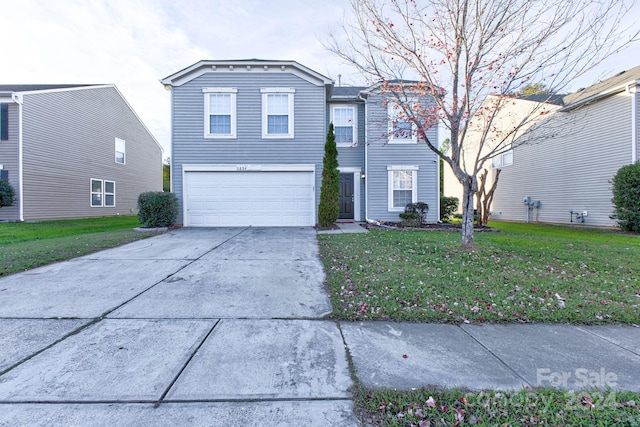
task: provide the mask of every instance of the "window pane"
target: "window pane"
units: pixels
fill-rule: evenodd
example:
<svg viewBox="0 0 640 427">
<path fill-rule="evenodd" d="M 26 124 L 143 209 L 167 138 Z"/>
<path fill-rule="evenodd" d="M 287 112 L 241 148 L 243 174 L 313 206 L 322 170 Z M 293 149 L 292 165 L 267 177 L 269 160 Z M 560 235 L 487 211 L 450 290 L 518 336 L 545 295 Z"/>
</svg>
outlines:
<svg viewBox="0 0 640 427">
<path fill-rule="evenodd" d="M 231 134 L 231 115 L 210 115 L 210 134 Z"/>
<path fill-rule="evenodd" d="M 336 143 L 353 143 L 353 131 L 352 127 L 345 127 L 339 126 L 341 127 L 335 127 L 334 130 L 336 139 Z"/>
<path fill-rule="evenodd" d="M 115 206 L 115 195 L 111 195 L 107 194 L 106 193 L 105 198 L 104 206 Z"/>
<path fill-rule="evenodd" d="M 412 124 L 409 122 L 396 122 L 393 126 L 393 137 L 396 139 L 412 139 Z"/>
<path fill-rule="evenodd" d="M 268 115 L 268 125 L 267 130 L 268 134 L 289 134 L 288 125 L 288 115 Z"/>
<path fill-rule="evenodd" d="M 100 206 L 102 205 L 101 200 L 101 193 L 99 194 L 92 193 L 91 198 L 91 205 L 94 206 Z"/>
<path fill-rule="evenodd" d="M 352 126 L 353 120 L 353 108 L 350 107 L 346 108 L 334 108 L 334 126 L 338 127 L 339 126 Z"/>
<path fill-rule="evenodd" d="M 267 94 L 267 111 L 269 115 L 288 115 L 289 111 L 289 94 Z"/>
<path fill-rule="evenodd" d="M 404 208 L 407 204 L 412 203 L 412 190 L 393 190 L 393 206 L 397 208 Z"/>
<path fill-rule="evenodd" d="M 116 151 L 116 159 L 115 159 L 117 163 L 124 164 L 125 162 L 125 156 L 123 152 Z"/>
<path fill-rule="evenodd" d="M 107 193 L 114 193 L 115 191 L 115 183 L 110 181 L 105 181 L 104 184 L 104 192 Z"/>
<path fill-rule="evenodd" d="M 393 189 L 404 190 L 408 189 L 411 190 L 412 188 L 412 171 L 393 171 Z"/>
<path fill-rule="evenodd" d="M 91 180 L 91 192 L 101 193 L 102 191 L 102 181 L 98 180 Z"/>
<path fill-rule="evenodd" d="M 210 114 L 223 114 L 230 115 L 231 111 L 231 94 L 210 94 L 210 106 L 209 110 Z"/>
<path fill-rule="evenodd" d="M 505 166 L 512 165 L 513 163 L 513 153 L 512 151 L 508 151 L 503 154 L 503 165 Z"/>
</svg>

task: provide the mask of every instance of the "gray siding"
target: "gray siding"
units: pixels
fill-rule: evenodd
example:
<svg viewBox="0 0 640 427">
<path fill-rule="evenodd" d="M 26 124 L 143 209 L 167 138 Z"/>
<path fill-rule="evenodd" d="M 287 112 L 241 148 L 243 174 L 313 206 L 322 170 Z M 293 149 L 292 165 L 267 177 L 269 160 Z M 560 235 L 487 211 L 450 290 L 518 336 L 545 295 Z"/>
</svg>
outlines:
<svg viewBox="0 0 640 427">
<path fill-rule="evenodd" d="M 114 87 L 99 88 L 29 94 L 24 96 L 23 114 L 24 220 L 37 219 L 90 217 L 136 214 L 137 196 L 144 191 L 162 191 L 161 149 Z M 91 178 L 116 181 L 116 207 L 90 207 L 90 182 Z M 115 163 L 115 137 L 126 140 L 126 165 Z"/>
<path fill-rule="evenodd" d="M 172 188 L 181 203 L 178 222 L 182 224 L 182 164 L 316 164 L 316 207 L 319 200 L 323 154 L 327 126 L 325 121 L 326 93 L 324 85 L 317 86 L 289 73 L 247 73 L 211 72 L 202 75 L 180 86 L 173 87 L 172 100 Z M 237 139 L 204 139 L 204 100 L 203 87 L 237 87 Z M 294 139 L 262 139 L 262 104 L 261 87 L 294 87 Z"/>
<path fill-rule="evenodd" d="M 533 211 L 532 220 L 554 223 L 570 223 L 570 210 L 589 211 L 584 225 L 612 226 L 616 223 L 609 218 L 613 211 L 610 180 L 621 166 L 631 163 L 631 98 L 629 94 L 622 93 L 604 99 L 581 109 L 566 113 L 558 112 L 550 120 L 564 120 L 564 131 L 556 137 L 547 139 L 535 145 L 525 145 L 514 149 L 514 165 L 503 168 L 493 203 L 492 218 L 519 221 L 526 221 L 526 209 L 522 202 L 525 195 L 541 202 L 541 207 Z M 536 131 L 545 132 L 544 122 Z"/>
<path fill-rule="evenodd" d="M 21 196 L 19 186 L 18 151 L 18 104 L 9 103 L 8 106 L 8 140 L 4 141 L 0 141 L 0 163 L 9 174 L 9 181 L 16 193 L 16 201 L 13 206 L 0 208 L 0 220 L 19 220 L 19 208 L 18 201 Z"/>
<path fill-rule="evenodd" d="M 368 218 L 372 220 L 393 221 L 399 221 L 398 212 L 388 210 L 388 195 L 389 187 L 387 166 L 398 165 L 418 165 L 419 169 L 417 174 L 418 180 L 418 201 L 427 203 L 430 208 L 427 219 L 430 222 L 437 222 L 439 218 L 439 194 L 437 157 L 424 143 L 410 144 L 388 144 L 388 118 L 387 107 L 382 105 L 382 97 L 378 95 L 370 95 L 368 99 L 368 146 L 368 164 L 366 177 L 368 188 Z M 437 142 L 437 128 L 433 127 L 428 133 L 427 137 Z"/>
</svg>

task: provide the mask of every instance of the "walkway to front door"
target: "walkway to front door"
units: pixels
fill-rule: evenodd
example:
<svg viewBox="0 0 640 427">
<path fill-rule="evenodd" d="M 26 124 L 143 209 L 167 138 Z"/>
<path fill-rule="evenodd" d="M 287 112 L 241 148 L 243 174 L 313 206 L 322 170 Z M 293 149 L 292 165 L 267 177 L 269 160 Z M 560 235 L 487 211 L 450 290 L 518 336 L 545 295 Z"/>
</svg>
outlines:
<svg viewBox="0 0 640 427">
<path fill-rule="evenodd" d="M 340 198 L 339 219 L 354 219 L 354 173 L 340 173 Z"/>
</svg>

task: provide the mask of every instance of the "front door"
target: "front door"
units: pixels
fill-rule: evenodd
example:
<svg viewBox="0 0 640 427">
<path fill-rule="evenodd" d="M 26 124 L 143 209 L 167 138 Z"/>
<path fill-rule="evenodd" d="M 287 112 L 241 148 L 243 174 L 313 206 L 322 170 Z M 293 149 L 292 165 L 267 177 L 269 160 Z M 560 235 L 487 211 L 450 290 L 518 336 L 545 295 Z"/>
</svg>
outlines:
<svg viewBox="0 0 640 427">
<path fill-rule="evenodd" d="M 340 198 L 339 219 L 354 219 L 354 173 L 340 173 Z"/>
</svg>

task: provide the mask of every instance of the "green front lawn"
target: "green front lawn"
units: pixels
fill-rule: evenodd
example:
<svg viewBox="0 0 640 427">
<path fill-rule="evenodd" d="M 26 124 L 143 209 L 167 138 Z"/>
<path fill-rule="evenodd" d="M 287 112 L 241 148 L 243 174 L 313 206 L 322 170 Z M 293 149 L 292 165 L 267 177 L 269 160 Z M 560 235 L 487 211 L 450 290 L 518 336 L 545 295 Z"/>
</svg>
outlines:
<svg viewBox="0 0 640 427">
<path fill-rule="evenodd" d="M 140 226 L 137 216 L 117 216 L 111 217 L 17 223 L 0 223 L 0 276 L 26 270 L 54 262 L 72 258 L 148 237 L 150 233 L 141 233 L 133 231 L 134 227 Z"/>
<path fill-rule="evenodd" d="M 560 322 L 596 324 L 609 323 L 640 323 L 640 236 L 602 230 L 528 224 L 494 223 L 501 231 L 476 233 L 476 252 L 459 250 L 460 233 L 437 231 L 404 231 L 377 229 L 364 234 L 319 235 L 321 256 L 326 268 L 328 284 L 336 318 L 352 320 L 389 320 L 458 323 L 507 322 Z"/>
</svg>

